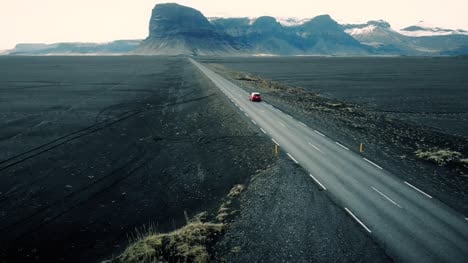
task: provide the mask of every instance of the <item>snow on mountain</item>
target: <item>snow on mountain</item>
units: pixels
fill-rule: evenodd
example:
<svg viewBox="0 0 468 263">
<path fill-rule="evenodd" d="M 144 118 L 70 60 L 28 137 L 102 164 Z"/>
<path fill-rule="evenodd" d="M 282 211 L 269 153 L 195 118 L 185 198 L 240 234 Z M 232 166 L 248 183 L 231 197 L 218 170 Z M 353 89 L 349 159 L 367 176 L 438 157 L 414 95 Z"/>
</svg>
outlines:
<svg viewBox="0 0 468 263">
<path fill-rule="evenodd" d="M 389 23 L 383 20 L 371 20 L 366 23 L 356 24 L 342 24 L 342 26 L 345 32 L 354 37 L 366 35 L 370 35 L 380 30 L 387 30 L 392 31 L 391 27 Z"/>
<path fill-rule="evenodd" d="M 452 30 L 454 29 L 448 29 L 437 27 L 435 27 L 429 24 L 424 21 L 419 21 L 416 25 L 410 26 L 402 29 L 398 31 L 400 34 L 407 36 L 414 37 L 437 36 L 458 35 L 468 35 L 468 31 L 460 29 Z"/>
<path fill-rule="evenodd" d="M 279 17 L 281 18 L 276 18 L 279 23 L 283 26 L 287 27 L 298 26 L 302 25 L 311 20 L 310 18 L 287 18 Z"/>
<path fill-rule="evenodd" d="M 353 28 L 345 29 L 345 32 L 352 36 L 355 36 L 369 34 L 373 32 L 376 28 L 376 26 L 374 25 L 369 25 L 361 28 L 357 28 L 359 27 Z"/>
</svg>

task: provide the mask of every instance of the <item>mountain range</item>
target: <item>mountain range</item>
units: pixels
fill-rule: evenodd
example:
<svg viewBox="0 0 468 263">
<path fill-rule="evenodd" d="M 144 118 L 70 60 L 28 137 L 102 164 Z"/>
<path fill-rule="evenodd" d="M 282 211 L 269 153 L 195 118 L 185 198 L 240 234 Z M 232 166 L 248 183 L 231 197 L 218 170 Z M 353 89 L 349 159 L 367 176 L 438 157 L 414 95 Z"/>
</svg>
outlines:
<svg viewBox="0 0 468 263">
<path fill-rule="evenodd" d="M 189 7 L 172 4 L 159 4 L 154 7 L 150 20 L 148 37 L 143 40 L 120 40 L 104 44 L 83 43 L 33 44 L 19 44 L 7 53 L 11 55 L 46 55 L 89 54 L 176 55 L 182 54 L 189 55 L 327 55 L 347 56 L 352 55 L 415 55 L 428 56 L 451 55 L 468 55 L 468 31 L 458 29 L 454 30 L 428 26 L 424 22 L 398 30 L 392 29 L 389 23 L 381 20 L 358 24 L 340 24 L 327 14 L 308 19 L 278 18 L 266 16 L 255 18 L 207 18 L 198 10 Z"/>
</svg>

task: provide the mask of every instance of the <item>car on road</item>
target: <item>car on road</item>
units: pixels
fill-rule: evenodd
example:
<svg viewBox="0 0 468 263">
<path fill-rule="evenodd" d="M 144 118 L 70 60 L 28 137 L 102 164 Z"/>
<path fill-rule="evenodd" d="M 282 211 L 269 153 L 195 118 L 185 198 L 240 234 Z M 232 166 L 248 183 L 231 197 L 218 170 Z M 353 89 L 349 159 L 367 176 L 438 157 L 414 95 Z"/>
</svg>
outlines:
<svg viewBox="0 0 468 263">
<path fill-rule="evenodd" d="M 259 92 L 252 92 L 249 97 L 250 102 L 251 101 L 254 101 L 261 102 L 262 100 L 261 96 Z"/>
</svg>

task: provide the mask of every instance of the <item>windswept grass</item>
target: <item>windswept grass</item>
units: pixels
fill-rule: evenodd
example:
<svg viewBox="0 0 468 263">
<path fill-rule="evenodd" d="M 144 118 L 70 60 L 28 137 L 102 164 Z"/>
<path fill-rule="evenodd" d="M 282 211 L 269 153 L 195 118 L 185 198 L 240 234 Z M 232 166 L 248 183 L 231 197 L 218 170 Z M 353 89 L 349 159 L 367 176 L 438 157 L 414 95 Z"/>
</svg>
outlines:
<svg viewBox="0 0 468 263">
<path fill-rule="evenodd" d="M 433 162 L 440 166 L 443 166 L 449 163 L 454 162 L 459 162 L 465 159 L 460 159 L 463 155 L 459 152 L 454 151 L 447 149 L 433 149 L 427 151 L 419 150 L 415 151 L 416 156 L 421 159 Z"/>
<path fill-rule="evenodd" d="M 221 238 L 228 226 L 227 221 L 235 215 L 237 211 L 232 208 L 234 199 L 238 197 L 245 189 L 245 185 L 235 185 L 230 191 L 225 202 L 222 203 L 215 217 L 215 223 L 206 221 L 209 216 L 205 211 L 195 216 L 190 220 L 187 219 L 187 225 L 170 233 L 155 233 L 151 227 L 148 233 L 144 234 L 138 233 L 138 237 L 137 241 L 130 245 L 119 258 L 120 262 L 130 263 L 137 262 L 205 262 L 216 261 L 213 256 L 210 250 Z"/>
</svg>

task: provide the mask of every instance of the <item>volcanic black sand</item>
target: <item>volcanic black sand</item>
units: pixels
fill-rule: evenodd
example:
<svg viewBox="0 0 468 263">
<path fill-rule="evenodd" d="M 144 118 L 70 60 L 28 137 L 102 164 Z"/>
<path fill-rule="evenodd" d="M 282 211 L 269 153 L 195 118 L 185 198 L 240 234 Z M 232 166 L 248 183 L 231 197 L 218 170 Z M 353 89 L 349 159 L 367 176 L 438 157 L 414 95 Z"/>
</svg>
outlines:
<svg viewBox="0 0 468 263">
<path fill-rule="evenodd" d="M 362 155 L 376 162 L 394 174 L 422 189 L 464 215 L 468 215 L 468 103 L 468 76 L 465 72 L 468 68 L 468 60 L 464 58 L 328 58 L 275 58 L 223 59 L 219 58 L 202 60 L 219 73 L 229 78 L 248 91 L 260 91 L 267 102 L 272 104 L 324 133 L 329 137 L 341 142 L 354 151 L 358 152 L 360 143 L 364 144 Z M 418 151 L 433 153 L 439 151 L 452 152 L 451 156 L 436 163 L 417 156 Z M 295 86 L 294 82 L 305 86 Z M 242 68 L 250 71 L 238 71 Z M 261 75 L 252 74 L 259 71 Z"/>
<path fill-rule="evenodd" d="M 215 211 L 229 191 L 235 184 L 245 184 L 248 190 L 240 196 L 240 213 L 216 248 L 220 256 L 235 261 L 340 261 L 348 259 L 371 262 L 388 260 L 383 250 L 375 245 L 371 237 L 308 178 L 301 168 L 284 159 L 284 155 L 274 156 L 272 142 L 240 114 L 234 106 L 183 57 L 2 57 L 0 64 L 0 262 L 36 261 L 41 262 L 93 262 L 114 257 L 121 253 L 138 230 L 142 233 L 149 225 L 161 232 L 169 232 L 186 224 L 186 218 L 203 211 Z"/>
</svg>

